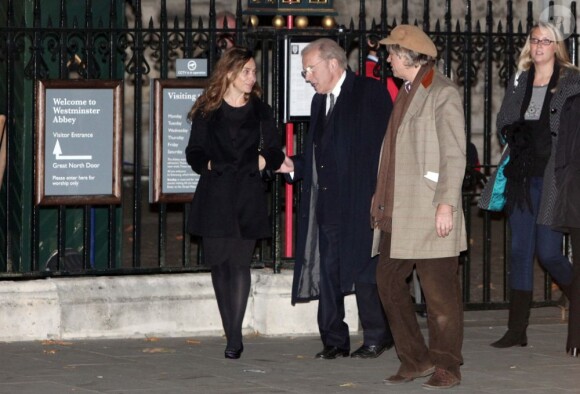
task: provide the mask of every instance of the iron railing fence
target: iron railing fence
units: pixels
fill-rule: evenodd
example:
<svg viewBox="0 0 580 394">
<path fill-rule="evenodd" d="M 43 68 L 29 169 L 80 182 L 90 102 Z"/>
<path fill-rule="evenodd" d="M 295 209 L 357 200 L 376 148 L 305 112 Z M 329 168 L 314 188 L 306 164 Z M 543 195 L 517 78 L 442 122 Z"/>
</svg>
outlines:
<svg viewBox="0 0 580 394">
<path fill-rule="evenodd" d="M 241 1 L 237 0 L 233 26 L 217 27 L 222 21 L 216 12 L 215 0 L 209 0 L 202 6 L 191 0 L 159 1 L 157 15 L 146 17 L 143 10 L 146 1 L 5 0 L 0 6 L 0 112 L 7 114 L 8 166 L 0 194 L 0 246 L 0 279 L 22 279 L 67 275 L 114 275 L 205 271 L 197 241 L 185 233 L 188 204 L 148 203 L 149 119 L 152 108 L 149 96 L 153 78 L 175 78 L 175 59 L 207 57 L 210 72 L 228 38 L 255 50 L 260 66 L 259 78 L 266 99 L 272 106 L 283 139 L 282 105 L 284 101 L 284 42 L 289 37 L 333 36 L 346 50 L 354 68 L 362 70 L 368 50 L 366 37 L 373 32 L 383 38 L 396 24 L 417 23 L 433 38 L 440 54 L 440 68 L 458 83 L 463 93 L 467 138 L 480 148 L 481 168 L 486 176 L 493 169 L 498 149 L 493 118 L 508 80 L 514 72 L 519 49 L 540 12 L 528 1 L 525 9 L 516 9 L 512 0 L 502 3 L 487 1 L 484 17 L 473 18 L 471 0 L 465 0 L 461 12 L 452 9 L 452 0 L 446 0 L 440 18 L 434 19 L 434 1 L 424 0 L 422 15 L 410 15 L 409 0 L 399 3 L 400 15 L 392 16 L 393 5 L 381 0 L 380 14 L 369 19 L 365 0 L 360 0 L 358 20 L 324 29 L 312 23 L 306 28 L 273 28 L 268 17 L 260 16 L 258 26 L 250 23 Z M 124 183 L 122 205 L 98 205 L 42 207 L 34 205 L 35 131 L 36 81 L 53 79 L 122 79 L 124 87 Z M 507 234 L 503 216 L 478 211 L 474 206 L 479 188 L 466 188 L 464 195 L 470 249 L 462 255 L 462 277 L 466 308 L 504 307 L 507 290 Z M 292 201 L 285 201 L 282 181 L 279 177 L 270 187 L 273 240 L 262 241 L 257 249 L 255 265 L 271 267 L 275 273 L 292 266 L 292 257 L 282 253 L 286 233 L 283 213 L 289 204 L 295 206 L 301 191 L 295 189 Z M 574 25 L 566 40 L 572 59 L 576 65 L 578 36 Z M 295 121 L 296 149 L 300 151 L 308 121 Z M 542 304 L 551 302 L 551 281 L 545 274 L 541 283 Z M 383 81 L 389 73 L 385 52 L 382 48 L 378 54 Z M 548 11 L 555 22 L 563 22 L 552 6 Z M 576 3 L 572 2 L 569 10 L 575 22 Z"/>
</svg>

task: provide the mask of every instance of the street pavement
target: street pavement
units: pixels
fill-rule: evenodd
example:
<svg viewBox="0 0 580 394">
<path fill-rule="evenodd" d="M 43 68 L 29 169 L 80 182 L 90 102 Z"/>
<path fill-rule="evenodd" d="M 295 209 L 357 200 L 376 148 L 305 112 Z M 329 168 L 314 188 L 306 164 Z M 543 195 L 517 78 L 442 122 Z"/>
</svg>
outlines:
<svg viewBox="0 0 580 394">
<path fill-rule="evenodd" d="M 345 358 L 333 360 L 322 360 L 312 358 L 322 347 L 318 337 L 265 337 L 258 335 L 246 335 L 244 339 L 245 350 L 240 360 L 226 360 L 223 355 L 226 340 L 222 337 L 160 338 L 105 340 L 53 340 L 32 342 L 0 343 L 0 393 L 13 394 L 114 393 L 144 394 L 165 393 L 175 394 L 194 393 L 428 393 L 421 385 L 427 379 L 421 379 L 397 386 L 385 386 L 382 382 L 384 378 L 396 372 L 399 365 L 394 348 L 377 358 L 368 360 Z M 580 393 L 580 358 L 571 358 L 565 354 L 566 324 L 562 319 L 560 309 L 555 307 L 533 309 L 531 325 L 528 330 L 529 346 L 505 349 L 494 349 L 488 345 L 504 334 L 507 311 L 478 311 L 465 313 L 464 360 L 462 385 L 447 391 L 455 393 Z M 352 351 L 361 345 L 362 337 L 356 334 L 352 339 Z M 426 319 L 420 318 L 423 328 Z"/>
</svg>

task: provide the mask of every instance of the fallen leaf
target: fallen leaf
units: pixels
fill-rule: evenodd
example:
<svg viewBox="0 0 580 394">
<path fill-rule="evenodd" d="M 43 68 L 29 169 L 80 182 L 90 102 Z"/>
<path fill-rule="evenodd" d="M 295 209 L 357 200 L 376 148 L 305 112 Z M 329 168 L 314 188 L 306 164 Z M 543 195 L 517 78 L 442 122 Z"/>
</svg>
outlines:
<svg viewBox="0 0 580 394">
<path fill-rule="evenodd" d="M 174 349 L 162 348 L 145 348 L 144 350 L 143 348 L 143 353 L 174 353 L 175 351 Z"/>
<path fill-rule="evenodd" d="M 45 340 L 41 342 L 43 344 L 41 345 L 49 346 L 53 345 L 70 346 L 74 344 L 72 342 L 68 342 L 56 340 Z"/>
</svg>

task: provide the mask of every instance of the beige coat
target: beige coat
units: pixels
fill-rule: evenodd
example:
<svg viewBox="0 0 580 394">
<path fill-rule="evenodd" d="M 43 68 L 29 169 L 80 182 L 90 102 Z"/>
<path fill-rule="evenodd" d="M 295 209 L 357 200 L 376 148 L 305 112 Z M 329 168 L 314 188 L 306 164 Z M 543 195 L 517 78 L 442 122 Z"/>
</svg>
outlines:
<svg viewBox="0 0 580 394">
<path fill-rule="evenodd" d="M 457 256 L 462 251 L 467 249 L 465 224 L 462 206 L 462 185 L 466 164 L 466 151 L 465 124 L 461 98 L 456 86 L 439 72 L 428 73 L 419 87 L 399 128 L 396 140 L 394 200 L 393 211 L 393 229 L 391 243 L 391 258 L 410 259 L 436 258 Z M 447 238 L 438 237 L 435 226 L 435 213 L 439 202 L 453 206 L 453 229 Z"/>
</svg>

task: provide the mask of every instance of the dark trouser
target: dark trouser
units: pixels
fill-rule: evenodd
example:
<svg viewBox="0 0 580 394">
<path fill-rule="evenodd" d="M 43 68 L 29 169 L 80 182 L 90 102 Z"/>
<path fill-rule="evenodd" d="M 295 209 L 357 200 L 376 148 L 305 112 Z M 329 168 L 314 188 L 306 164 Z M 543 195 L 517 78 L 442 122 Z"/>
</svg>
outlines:
<svg viewBox="0 0 580 394">
<path fill-rule="evenodd" d="M 580 228 L 570 228 L 570 234 L 573 254 L 574 258 L 573 269 L 573 277 L 571 285 L 569 287 L 569 299 L 570 303 L 569 310 L 568 338 L 567 343 L 567 348 L 580 348 L 580 258 L 576 257 L 580 255 Z"/>
<path fill-rule="evenodd" d="M 211 266 L 211 277 L 227 341 L 227 349 L 238 350 L 242 347 L 242 324 L 246 309 L 251 284 L 250 265 L 256 241 L 237 238 L 219 238 L 203 237 L 204 255 L 206 264 Z"/>
<path fill-rule="evenodd" d="M 341 287 L 339 249 L 339 235 L 340 229 L 338 225 L 320 225 L 319 230 L 320 264 L 320 296 L 318 310 L 318 322 L 321 338 L 324 346 L 335 346 L 341 349 L 350 349 L 349 327 L 344 320 L 345 316 L 344 297 Z M 356 282 L 355 284 L 359 318 L 363 327 L 364 345 L 380 345 L 391 342 L 392 338 L 380 301 L 376 285 Z"/>
<path fill-rule="evenodd" d="M 510 288 L 516 290 L 533 291 L 533 278 L 534 254 L 538 257 L 541 264 L 561 287 L 569 285 L 572 278 L 572 268 L 568 258 L 562 254 L 563 233 L 552 230 L 549 226 L 536 224 L 542 194 L 543 178 L 533 177 L 530 181 L 530 196 L 532 204 L 533 212 L 526 209 L 514 208 L 509 217 L 511 241 L 509 280 Z"/>
<path fill-rule="evenodd" d="M 401 363 L 398 373 L 403 376 L 411 376 L 424 371 L 434 365 L 450 372 L 460 378 L 460 366 L 463 361 L 461 353 L 463 337 L 463 309 L 458 274 L 458 257 L 428 259 L 390 259 L 391 237 L 389 233 L 383 233 L 380 250 L 380 259 L 377 268 L 377 282 L 380 296 L 394 337 L 396 349 Z M 416 268 L 421 284 L 427 307 L 429 338 L 429 348 L 425 343 L 418 324 L 407 280 L 412 273 L 414 267 Z"/>
<path fill-rule="evenodd" d="M 363 331 L 363 345 L 367 346 L 391 344 L 394 340 L 383 308 L 380 299 L 377 285 L 369 283 L 356 282 L 355 286 L 356 290 L 356 299 L 359 318 Z"/>
</svg>

